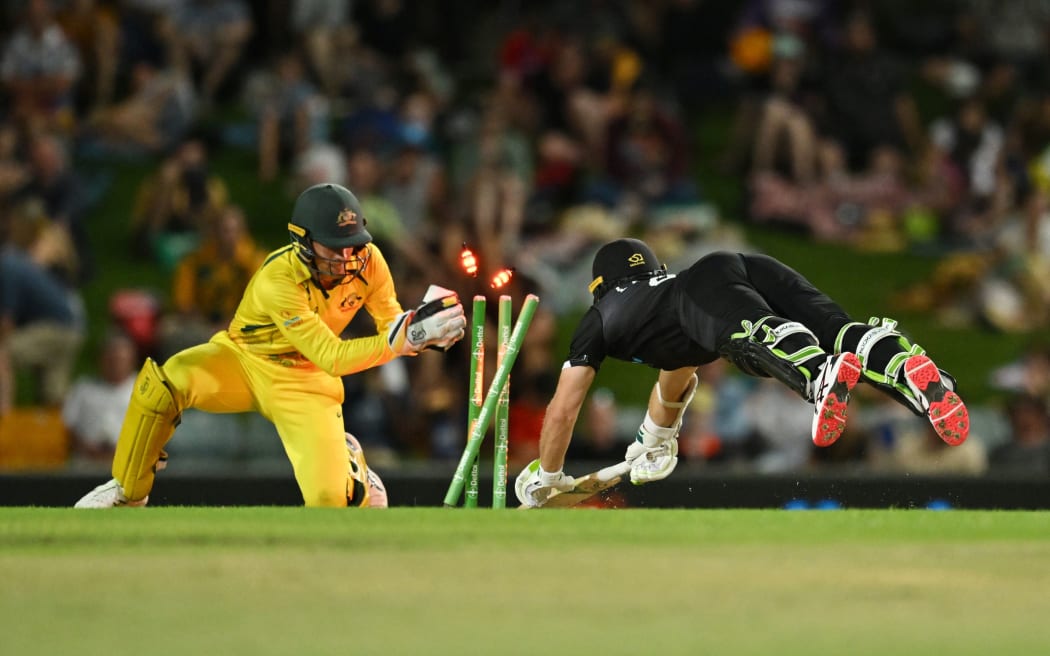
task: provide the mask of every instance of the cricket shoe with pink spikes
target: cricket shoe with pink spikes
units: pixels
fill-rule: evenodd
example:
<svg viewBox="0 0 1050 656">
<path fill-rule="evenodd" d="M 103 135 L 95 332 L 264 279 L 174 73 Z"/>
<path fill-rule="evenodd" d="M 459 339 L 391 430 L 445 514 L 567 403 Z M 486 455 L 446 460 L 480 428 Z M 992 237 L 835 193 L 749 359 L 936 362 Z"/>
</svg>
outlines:
<svg viewBox="0 0 1050 656">
<path fill-rule="evenodd" d="M 859 359 L 853 352 L 846 352 L 828 357 L 813 383 L 814 418 L 812 428 L 812 439 L 817 446 L 826 447 L 834 443 L 841 435 L 845 429 L 849 396 L 859 379 L 862 367 Z"/>
<path fill-rule="evenodd" d="M 968 411 L 958 394 L 946 385 L 940 371 L 931 359 L 922 353 L 908 358 L 904 365 L 904 378 L 909 388 L 938 435 L 947 445 L 956 446 L 966 440 L 969 432 L 969 422 Z"/>
</svg>

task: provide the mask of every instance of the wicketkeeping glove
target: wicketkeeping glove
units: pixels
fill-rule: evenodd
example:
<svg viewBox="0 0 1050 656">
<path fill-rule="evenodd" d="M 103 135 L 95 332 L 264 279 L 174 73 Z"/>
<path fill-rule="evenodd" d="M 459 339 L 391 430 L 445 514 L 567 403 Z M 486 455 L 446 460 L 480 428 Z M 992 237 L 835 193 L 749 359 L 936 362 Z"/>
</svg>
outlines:
<svg viewBox="0 0 1050 656">
<path fill-rule="evenodd" d="M 553 472 L 546 472 L 540 465 L 540 460 L 536 459 L 529 463 L 518 476 L 515 483 L 515 492 L 520 504 L 533 508 L 542 506 L 555 491 L 562 492 L 572 490 L 576 483 L 573 477 L 565 474 L 561 471 Z"/>
<path fill-rule="evenodd" d="M 388 332 L 387 341 L 392 350 L 399 355 L 415 354 L 429 347 L 447 349 L 465 335 L 466 320 L 463 308 L 455 292 L 431 284 L 424 298 L 424 302 L 414 310 L 405 311 L 394 320 Z"/>
</svg>

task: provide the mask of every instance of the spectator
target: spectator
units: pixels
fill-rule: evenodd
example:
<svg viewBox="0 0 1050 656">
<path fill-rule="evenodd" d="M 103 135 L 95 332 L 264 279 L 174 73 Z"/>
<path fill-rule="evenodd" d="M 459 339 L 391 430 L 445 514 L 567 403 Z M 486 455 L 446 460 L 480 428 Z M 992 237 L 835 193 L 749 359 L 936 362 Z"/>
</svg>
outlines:
<svg viewBox="0 0 1050 656">
<path fill-rule="evenodd" d="M 325 142 L 311 145 L 297 157 L 294 163 L 292 184 L 294 192 L 299 193 L 309 187 L 326 182 L 337 184 L 345 184 L 348 178 L 346 154 L 338 146 Z"/>
<path fill-rule="evenodd" d="M 658 4 L 659 18 L 657 37 L 653 39 L 653 53 L 647 62 L 672 88 L 681 102 L 691 109 L 701 107 L 713 100 L 721 100 L 728 90 L 731 74 L 726 60 L 727 36 L 733 29 L 733 23 L 740 10 L 738 3 L 705 2 L 701 0 L 674 0 Z"/>
<path fill-rule="evenodd" d="M 95 112 L 88 119 L 84 133 L 86 145 L 89 149 L 99 150 L 104 154 L 120 154 L 132 156 L 143 154 L 158 154 L 171 147 L 187 133 L 195 114 L 196 100 L 192 85 L 188 79 L 175 69 L 161 69 L 146 60 L 135 63 L 131 70 L 131 94 L 117 103 Z"/>
<path fill-rule="evenodd" d="M 1042 399 L 1026 394 L 1013 396 L 1007 403 L 1006 412 L 1011 431 L 1010 440 L 994 449 L 989 457 L 992 472 L 1016 474 L 1027 474 L 1045 477 L 1050 474 L 1050 416 L 1045 403 Z"/>
<path fill-rule="evenodd" d="M 845 25 L 844 47 L 840 50 L 829 52 L 825 62 L 822 124 L 845 151 L 849 170 L 858 171 L 870 165 L 873 153 L 880 148 L 891 148 L 903 153 L 917 149 L 922 140 L 915 103 L 905 92 L 906 72 L 900 63 L 879 46 L 874 25 L 866 14 L 857 11 L 848 18 Z"/>
<path fill-rule="evenodd" d="M 237 205 L 227 205 L 209 225 L 210 233 L 198 248 L 184 257 L 176 267 L 172 288 L 172 312 L 162 320 L 160 341 L 161 359 L 194 345 L 206 342 L 215 333 L 227 327 L 235 312 L 248 282 L 265 257 L 266 252 L 257 245 L 248 231 L 243 211 Z"/>
<path fill-rule="evenodd" d="M 26 5 L 23 20 L 7 43 L 0 60 L 0 74 L 13 116 L 18 122 L 36 129 L 53 129 L 68 133 L 74 125 L 73 89 L 81 73 L 81 63 L 77 52 L 54 19 L 51 4 L 48 0 L 29 0 Z"/>
<path fill-rule="evenodd" d="M 701 367 L 700 373 L 705 383 L 697 394 L 707 390 L 709 407 L 705 408 L 695 400 L 683 426 L 683 436 L 687 434 L 695 439 L 693 444 L 684 445 L 684 449 L 709 461 L 724 463 L 750 463 L 767 446 L 760 433 L 755 430 L 755 417 L 752 411 L 754 404 L 748 400 L 757 385 L 755 381 L 731 369 L 725 360 L 718 359 Z"/>
<path fill-rule="evenodd" d="M 198 88 L 201 99 L 206 107 L 210 107 L 236 65 L 253 31 L 250 9 L 243 0 L 186 0 L 175 6 L 162 31 L 170 49 L 170 59 L 177 69 L 194 79 L 194 71 L 199 66 L 202 70 Z"/>
<path fill-rule="evenodd" d="M 937 119 L 930 127 L 930 139 L 936 156 L 942 160 L 964 184 L 964 193 L 969 200 L 963 206 L 968 208 L 970 214 L 988 207 L 998 186 L 998 171 L 1001 165 L 1004 137 L 1002 128 L 990 120 L 984 106 L 978 98 L 970 97 L 961 102 L 954 116 Z M 962 225 L 953 225 L 953 232 L 966 232 L 975 234 L 988 229 L 987 225 L 978 225 L 967 228 Z M 964 215 L 952 223 L 963 223 L 974 218 Z"/>
<path fill-rule="evenodd" d="M 913 206 L 913 195 L 907 184 L 903 160 L 896 149 L 881 146 L 872 152 L 870 167 L 858 173 L 849 171 L 845 153 L 837 142 L 825 140 L 818 145 L 819 177 L 813 184 L 805 185 L 794 184 L 783 176 L 770 172 L 756 174 L 751 180 L 749 216 L 757 222 L 778 222 L 802 225 L 809 234 L 821 241 L 848 243 L 885 250 L 899 250 L 905 246 L 899 228 L 903 212 Z M 889 234 L 878 234 L 881 229 Z"/>
<path fill-rule="evenodd" d="M 31 139 L 29 146 L 29 163 L 32 176 L 28 184 L 17 193 L 19 198 L 38 198 L 43 202 L 44 210 L 55 226 L 67 234 L 75 248 L 78 265 L 69 271 L 68 284 L 80 287 L 94 276 L 94 258 L 90 243 L 88 226 L 86 225 L 87 201 L 85 186 L 80 176 L 70 165 L 68 152 L 64 143 L 55 136 L 48 134 L 40 134 Z"/>
<path fill-rule="evenodd" d="M 899 443 L 893 453 L 892 468 L 895 472 L 925 475 L 954 475 L 975 476 L 984 474 L 988 468 L 988 456 L 980 439 L 971 439 L 961 445 L 959 449 L 950 448 L 937 435 L 927 422 L 912 422 L 915 432 L 899 435 Z"/>
<path fill-rule="evenodd" d="M 172 270 L 182 257 L 197 247 L 203 227 L 227 204 L 228 196 L 225 181 L 210 172 L 206 147 L 200 139 L 190 138 L 180 144 L 174 154 L 163 162 L 158 172 L 145 180 L 138 191 L 132 219 L 136 253 L 149 254 L 167 270 Z"/>
<path fill-rule="evenodd" d="M 534 178 L 534 165 L 529 145 L 524 135 L 508 124 L 505 108 L 498 102 L 492 102 L 483 115 L 477 138 L 469 141 L 456 155 L 455 177 L 464 195 L 462 201 L 471 225 L 468 240 L 477 244 L 477 253 L 483 262 L 507 262 L 520 244 L 529 181 Z"/>
<path fill-rule="evenodd" d="M 28 395 L 34 402 L 57 407 L 64 398 L 82 341 L 83 334 L 67 288 L 35 259 L 40 251 L 24 251 L 10 242 L 0 249 L 0 416 L 12 409 L 18 396 L 15 389 L 17 370 L 29 371 L 36 379 L 34 394 Z"/>
<path fill-rule="evenodd" d="M 590 395 L 581 418 L 581 440 L 573 441 L 570 453 L 575 460 L 583 460 L 613 462 L 620 459 L 625 448 L 634 437 L 632 433 L 623 431 L 620 419 L 620 409 L 614 393 L 606 388 L 598 388 Z M 536 455 L 531 455 L 526 458 L 516 458 L 527 463 Z M 542 394 L 549 396 L 550 390 L 542 390 Z M 539 452 L 534 446 L 533 451 Z"/>
<path fill-rule="evenodd" d="M 815 179 L 818 160 L 818 134 L 809 113 L 811 100 L 807 99 L 803 81 L 805 54 L 801 40 L 790 36 L 781 36 L 774 41 L 773 50 L 774 54 L 769 79 L 770 91 L 761 103 L 754 141 L 753 171 L 759 171 L 787 170 L 787 179 L 803 184 L 811 183 Z"/>
<path fill-rule="evenodd" d="M 639 209 L 697 202 L 698 193 L 689 176 L 688 147 L 682 124 L 661 105 L 651 88 L 637 87 L 629 97 L 624 114 L 610 121 L 605 134 L 605 166 L 603 171 L 611 185 L 601 193 L 601 200 L 613 207 L 634 201 L 640 203 Z"/>
<path fill-rule="evenodd" d="M 69 285 L 79 268 L 79 258 L 68 232 L 60 225 L 53 222 L 47 214 L 43 203 L 39 198 L 30 197 L 17 203 L 9 212 L 9 238 L 12 245 L 29 255 L 37 264 L 50 272 L 56 280 L 67 286 L 71 298 L 78 296 Z"/>
<path fill-rule="evenodd" d="M 67 38 L 77 50 L 84 65 L 83 82 L 80 86 L 78 108 L 82 114 L 85 110 L 96 111 L 109 105 L 114 98 L 118 71 L 120 42 L 117 10 L 112 4 L 91 0 L 67 0 L 57 14 L 57 20 Z"/>
<path fill-rule="evenodd" d="M 976 476 L 984 474 L 988 468 L 988 455 L 982 435 L 971 435 L 969 439 L 955 448 L 949 448 L 937 435 L 930 424 L 912 415 L 886 397 L 877 394 L 870 388 L 866 388 L 864 398 L 864 414 L 870 415 L 874 420 L 867 428 L 867 449 L 868 463 L 874 471 L 901 474 Z"/>
<path fill-rule="evenodd" d="M 120 61 L 118 68 L 122 75 L 139 63 L 146 62 L 157 68 L 170 63 L 165 42 L 165 32 L 170 24 L 170 16 L 174 3 L 169 0 L 120 0 L 118 17 L 119 25 Z"/>
<path fill-rule="evenodd" d="M 348 177 L 369 220 L 369 230 L 380 247 L 388 254 L 388 262 L 397 277 L 406 278 L 409 269 L 414 269 L 417 274 L 429 272 L 433 263 L 420 239 L 407 228 L 395 205 L 384 193 L 385 168 L 382 161 L 376 151 L 369 148 L 358 148 L 348 155 Z M 403 285 L 407 287 L 411 281 L 407 279 Z"/>
<path fill-rule="evenodd" d="M 327 102 L 307 79 L 300 56 L 294 52 L 287 52 L 278 57 L 272 71 L 268 71 L 255 78 L 256 82 L 249 90 L 248 98 L 250 105 L 258 115 L 259 133 L 259 178 L 264 181 L 270 181 L 277 175 L 281 162 L 290 161 L 301 153 L 312 143 L 325 140 L 328 136 L 328 111 Z"/>
<path fill-rule="evenodd" d="M 350 0 L 292 0 L 290 11 L 292 30 L 299 40 L 299 44 L 307 54 L 309 64 L 319 80 L 324 91 L 329 98 L 335 98 L 338 94 L 342 73 L 338 70 L 343 66 L 338 54 L 342 49 L 341 43 L 355 37 L 353 27 L 349 22 L 351 5 Z"/>
<path fill-rule="evenodd" d="M 1018 394 L 1025 394 L 1041 398 L 1046 403 L 1050 403 L 1050 344 L 1038 342 L 1027 347 L 1019 358 L 995 369 L 991 372 L 990 383 L 997 389 Z"/>
<path fill-rule="evenodd" d="M 755 389 L 745 402 L 748 411 L 753 420 L 753 427 L 761 447 L 760 452 L 756 454 L 752 464 L 759 473 L 777 473 L 803 470 L 809 466 L 813 443 L 806 439 L 810 433 L 812 421 L 812 410 L 787 388 L 771 379 L 759 380 Z M 848 442 L 850 438 L 848 431 L 841 441 Z"/>
<path fill-rule="evenodd" d="M 20 137 L 15 124 L 9 121 L 0 121 L 0 205 L 9 198 L 18 190 L 25 187 L 31 178 L 29 168 L 19 155 Z"/>
<path fill-rule="evenodd" d="M 113 332 L 106 337 L 99 350 L 96 375 L 81 377 L 74 382 L 65 398 L 62 409 L 62 418 L 72 440 L 72 452 L 74 457 L 94 462 L 108 462 L 112 459 L 123 419 L 131 396 L 137 370 L 138 355 L 135 343 L 123 333 Z"/>
<path fill-rule="evenodd" d="M 391 163 L 383 187 L 383 194 L 393 204 L 408 231 L 432 247 L 440 242 L 442 224 L 448 220 L 449 199 L 444 165 L 439 158 L 433 156 L 424 148 L 418 136 L 404 134 Z"/>
</svg>

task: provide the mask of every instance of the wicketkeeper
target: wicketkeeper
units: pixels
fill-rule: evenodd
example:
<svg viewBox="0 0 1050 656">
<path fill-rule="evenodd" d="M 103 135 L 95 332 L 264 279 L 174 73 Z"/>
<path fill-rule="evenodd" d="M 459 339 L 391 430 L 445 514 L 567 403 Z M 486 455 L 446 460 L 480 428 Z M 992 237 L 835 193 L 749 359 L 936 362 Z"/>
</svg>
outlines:
<svg viewBox="0 0 1050 656">
<path fill-rule="evenodd" d="M 466 322 L 461 304 L 453 292 L 432 285 L 422 304 L 416 310 L 402 311 L 388 265 L 366 229 L 366 219 L 353 193 L 336 184 L 319 184 L 304 191 L 296 201 L 288 227 L 292 243 L 271 253 L 250 281 L 229 328 L 214 335 L 209 342 L 179 352 L 161 365 L 148 358 L 138 376 L 118 442 L 112 468 L 113 479 L 85 495 L 75 507 L 92 508 L 145 505 L 156 475 L 167 460 L 162 448 L 173 435 L 182 412 L 188 408 L 219 413 L 257 411 L 275 424 L 307 506 L 369 506 L 369 477 L 363 451 L 345 435 L 342 416 L 343 388 L 339 377 L 380 365 L 400 355 L 414 355 L 429 347 L 446 349 L 464 336 Z M 379 331 L 373 336 L 344 340 L 338 336 L 362 307 L 371 315 Z"/>
<path fill-rule="evenodd" d="M 564 492 L 574 488 L 574 478 L 563 473 L 564 460 L 581 407 L 601 365 L 607 357 L 648 365 L 660 370 L 636 439 L 626 450 L 632 483 L 642 484 L 667 478 L 677 465 L 677 438 L 686 409 L 698 386 L 697 367 L 722 356 L 748 375 L 776 378 L 814 405 L 812 439 L 820 447 L 837 441 L 845 427 L 848 397 L 859 379 L 877 387 L 932 424 L 938 435 L 950 446 L 964 442 L 969 432 L 968 412 L 955 390 L 955 380 L 897 330 L 896 321 L 874 318 L 867 323 L 855 322 L 841 307 L 794 270 L 769 256 L 719 252 L 707 255 L 679 274 L 668 273 L 644 241 L 620 238 L 599 248 L 592 263 L 594 301 L 577 326 L 541 430 L 540 457 L 521 472 L 514 487 L 521 504 L 541 507 L 555 490 Z"/>
</svg>

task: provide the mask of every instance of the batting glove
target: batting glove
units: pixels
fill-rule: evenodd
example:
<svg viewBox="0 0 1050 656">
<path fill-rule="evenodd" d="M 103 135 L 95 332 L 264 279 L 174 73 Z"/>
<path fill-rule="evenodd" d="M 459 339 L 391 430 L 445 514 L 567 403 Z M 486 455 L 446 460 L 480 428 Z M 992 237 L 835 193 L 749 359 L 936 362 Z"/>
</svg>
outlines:
<svg viewBox="0 0 1050 656">
<path fill-rule="evenodd" d="M 546 472 L 541 466 L 538 458 L 529 463 L 518 476 L 515 483 L 515 493 L 520 503 L 531 508 L 540 507 L 556 492 L 565 492 L 573 489 L 576 483 L 573 477 L 565 474 L 561 471 L 553 472 Z"/>
<path fill-rule="evenodd" d="M 631 466 L 631 480 L 633 484 L 639 485 L 667 478 L 674 470 L 678 461 L 678 446 L 677 439 L 678 431 L 676 427 L 669 428 L 658 426 L 647 414 L 640 427 L 636 441 L 631 443 L 626 451 L 625 459 Z"/>
</svg>

